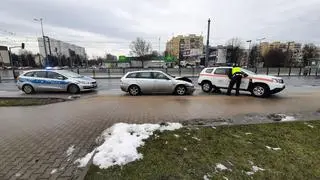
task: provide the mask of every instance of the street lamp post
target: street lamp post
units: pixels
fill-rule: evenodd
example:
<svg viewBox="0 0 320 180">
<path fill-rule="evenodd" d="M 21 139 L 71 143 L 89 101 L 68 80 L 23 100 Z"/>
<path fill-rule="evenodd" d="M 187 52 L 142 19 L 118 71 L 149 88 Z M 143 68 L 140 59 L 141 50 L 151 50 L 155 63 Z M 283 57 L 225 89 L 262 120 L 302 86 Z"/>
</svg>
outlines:
<svg viewBox="0 0 320 180">
<path fill-rule="evenodd" d="M 210 25 L 211 21 L 209 17 L 208 21 L 207 33 L 207 37 L 206 47 L 205 62 L 205 67 L 209 66 L 208 65 L 209 59 L 209 45 L 210 31 Z"/>
<path fill-rule="evenodd" d="M 45 55 L 44 64 L 46 67 L 47 61 L 46 63 L 48 52 L 47 54 L 47 50 L 46 45 L 44 32 L 43 27 L 43 19 L 42 18 L 36 19 L 38 18 L 34 18 L 33 20 L 39 22 L 40 22 L 41 26 L 42 35 L 44 47 Z"/>
</svg>

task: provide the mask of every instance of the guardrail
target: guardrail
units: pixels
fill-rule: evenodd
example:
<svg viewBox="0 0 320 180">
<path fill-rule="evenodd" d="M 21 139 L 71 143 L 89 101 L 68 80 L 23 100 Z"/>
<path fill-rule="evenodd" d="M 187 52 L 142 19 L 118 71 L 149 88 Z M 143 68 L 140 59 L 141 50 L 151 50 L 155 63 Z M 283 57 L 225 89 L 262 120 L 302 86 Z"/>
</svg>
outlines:
<svg viewBox="0 0 320 180">
<path fill-rule="evenodd" d="M 198 77 L 203 68 L 118 68 L 96 69 L 85 69 L 82 68 L 78 69 L 68 69 L 79 74 L 87 76 L 90 76 L 94 78 L 119 78 L 128 72 L 132 71 L 143 70 L 159 70 L 167 73 L 174 76 L 179 76 Z M 249 68 L 247 69 L 259 74 L 263 74 L 277 76 L 318 76 L 320 72 L 319 68 Z M 2 79 L 13 79 L 12 70 L 0 70 L 0 83 Z M 19 74 L 27 70 L 14 70 Z"/>
</svg>

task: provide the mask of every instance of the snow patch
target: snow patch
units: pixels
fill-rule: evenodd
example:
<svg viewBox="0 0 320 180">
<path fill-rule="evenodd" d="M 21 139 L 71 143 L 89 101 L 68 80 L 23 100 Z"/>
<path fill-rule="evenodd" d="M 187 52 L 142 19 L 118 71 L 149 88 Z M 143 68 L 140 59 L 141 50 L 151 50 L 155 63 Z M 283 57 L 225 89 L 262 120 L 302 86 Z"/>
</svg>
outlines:
<svg viewBox="0 0 320 180">
<path fill-rule="evenodd" d="M 95 148 L 93 151 L 89 153 L 85 156 L 82 158 L 77 159 L 75 162 L 75 163 L 79 163 L 78 167 L 85 167 L 88 163 L 89 161 L 92 157 L 95 151 Z"/>
<path fill-rule="evenodd" d="M 21 173 L 16 173 L 15 175 L 16 177 L 20 177 L 21 175 Z"/>
<path fill-rule="evenodd" d="M 225 180 L 229 180 L 227 177 L 223 176 L 223 179 Z"/>
<path fill-rule="evenodd" d="M 265 169 L 259 167 L 254 165 L 253 167 L 252 165 L 252 171 L 246 172 L 246 174 L 250 176 L 254 174 L 259 171 L 264 171 Z"/>
<path fill-rule="evenodd" d="M 75 146 L 73 145 L 69 147 L 66 152 L 67 156 L 70 156 L 73 152 L 75 150 Z"/>
<path fill-rule="evenodd" d="M 185 148 L 184 147 L 184 151 L 187 151 L 189 149 Z"/>
<path fill-rule="evenodd" d="M 214 126 L 211 127 L 214 129 L 216 129 L 216 127 Z"/>
<path fill-rule="evenodd" d="M 204 175 L 203 178 L 203 180 L 209 180 L 208 176 L 206 175 Z"/>
<path fill-rule="evenodd" d="M 265 146 L 267 149 L 277 151 L 282 149 L 278 147 L 276 148 L 274 148 L 269 146 Z"/>
<path fill-rule="evenodd" d="M 216 164 L 216 169 L 220 170 L 221 171 L 228 170 L 228 168 L 222 164 L 221 163 L 217 163 L 219 164 Z"/>
<path fill-rule="evenodd" d="M 252 133 L 248 132 L 246 133 L 244 134 L 246 135 L 252 135 Z"/>
<path fill-rule="evenodd" d="M 172 131 L 180 128 L 183 126 L 179 123 L 168 123 L 162 126 L 158 124 L 136 124 L 118 123 L 105 130 L 102 134 L 104 140 L 103 144 L 96 148 L 96 152 L 93 158 L 93 164 L 98 166 L 103 169 L 110 167 L 114 165 L 119 165 L 121 166 L 126 164 L 143 158 L 143 155 L 137 151 L 137 148 L 144 145 L 144 140 L 148 138 L 152 135 L 154 131 L 158 130 L 161 132 L 167 130 Z M 81 165 L 87 164 L 90 159 L 94 153 L 94 150 L 83 158 L 76 160 Z"/>
<path fill-rule="evenodd" d="M 194 139 L 198 141 L 200 141 L 202 140 L 196 137 L 192 137 L 192 139 Z"/>
<path fill-rule="evenodd" d="M 50 173 L 51 174 L 53 174 L 57 172 L 57 169 L 53 169 Z"/>
<path fill-rule="evenodd" d="M 292 121 L 296 120 L 294 116 L 286 116 L 284 119 L 283 117 L 281 121 Z"/>
<path fill-rule="evenodd" d="M 177 138 L 181 137 L 179 135 L 175 134 L 173 135 Z"/>
<path fill-rule="evenodd" d="M 314 128 L 314 126 L 307 123 L 303 123 L 306 125 L 311 128 Z"/>
</svg>

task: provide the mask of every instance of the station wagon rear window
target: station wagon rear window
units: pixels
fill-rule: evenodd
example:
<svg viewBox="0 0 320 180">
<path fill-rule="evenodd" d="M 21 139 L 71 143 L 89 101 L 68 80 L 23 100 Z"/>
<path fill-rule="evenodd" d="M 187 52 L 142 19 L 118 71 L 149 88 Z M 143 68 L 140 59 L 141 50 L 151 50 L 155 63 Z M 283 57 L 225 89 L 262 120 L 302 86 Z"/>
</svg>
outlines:
<svg viewBox="0 0 320 180">
<path fill-rule="evenodd" d="M 138 72 L 136 78 L 151 79 L 152 79 L 152 73 L 150 72 L 140 72 L 139 74 Z"/>
<path fill-rule="evenodd" d="M 126 78 L 136 78 L 137 73 L 131 73 L 129 74 L 128 74 Z"/>
</svg>

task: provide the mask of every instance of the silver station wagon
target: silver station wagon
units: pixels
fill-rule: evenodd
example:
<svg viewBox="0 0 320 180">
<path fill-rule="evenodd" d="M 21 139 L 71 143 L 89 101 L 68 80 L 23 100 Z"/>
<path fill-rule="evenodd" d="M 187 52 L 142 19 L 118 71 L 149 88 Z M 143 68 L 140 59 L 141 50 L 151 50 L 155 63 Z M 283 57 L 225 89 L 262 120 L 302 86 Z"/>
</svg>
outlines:
<svg viewBox="0 0 320 180">
<path fill-rule="evenodd" d="M 194 85 L 190 79 L 184 78 L 176 78 L 169 75 L 161 71 L 150 70 L 150 71 L 144 70 L 146 71 L 137 71 L 129 72 L 122 77 L 120 81 L 121 81 L 120 89 L 125 92 L 129 92 L 130 95 L 135 96 L 139 95 L 142 93 L 146 94 L 151 93 L 157 93 L 155 94 L 163 93 L 167 94 L 172 93 L 179 95 L 184 95 L 193 93 L 195 89 Z"/>
<path fill-rule="evenodd" d="M 17 84 L 18 88 L 28 94 L 39 91 L 65 91 L 74 94 L 78 93 L 82 91 L 87 91 L 92 90 L 97 88 L 97 84 L 95 80 L 89 77 L 84 76 L 65 70 L 47 70 L 33 70 L 27 71 L 20 75 L 17 80 Z"/>
</svg>

